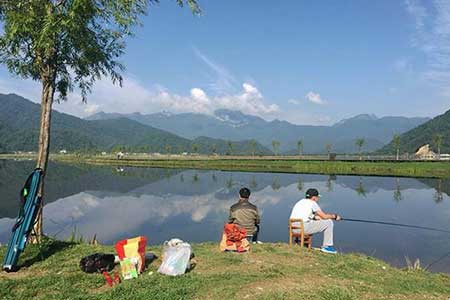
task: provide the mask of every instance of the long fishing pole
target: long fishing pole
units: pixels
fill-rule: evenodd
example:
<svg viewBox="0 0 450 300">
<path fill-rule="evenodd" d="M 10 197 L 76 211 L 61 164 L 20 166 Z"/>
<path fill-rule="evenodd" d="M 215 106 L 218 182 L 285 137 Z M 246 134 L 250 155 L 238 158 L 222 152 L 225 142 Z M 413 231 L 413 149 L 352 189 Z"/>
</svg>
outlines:
<svg viewBox="0 0 450 300">
<path fill-rule="evenodd" d="M 364 223 L 379 224 L 386 225 L 403 227 L 410 228 L 415 228 L 427 230 L 442 232 L 446 233 L 450 233 L 450 231 L 448 230 L 441 229 L 437 228 L 420 226 L 414 225 L 395 223 L 369 220 L 357 219 L 346 218 L 342 218 L 340 219 L 344 221 L 357 222 Z"/>
</svg>

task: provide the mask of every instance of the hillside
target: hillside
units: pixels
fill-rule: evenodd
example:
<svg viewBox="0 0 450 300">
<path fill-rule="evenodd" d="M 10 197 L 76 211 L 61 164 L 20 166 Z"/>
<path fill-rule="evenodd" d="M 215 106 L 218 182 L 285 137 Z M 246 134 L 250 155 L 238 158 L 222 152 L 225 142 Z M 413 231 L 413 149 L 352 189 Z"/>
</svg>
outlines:
<svg viewBox="0 0 450 300">
<path fill-rule="evenodd" d="M 443 138 L 441 149 L 441 153 L 450 153 L 450 110 L 438 116 L 427 122 L 405 133 L 400 136 L 400 153 L 415 153 L 418 148 L 424 144 L 428 144 L 432 147 L 433 151 L 438 152 L 437 146 L 432 139 L 438 134 L 442 134 Z M 380 149 L 379 153 L 385 153 L 394 154 L 396 151 L 395 147 L 392 142 Z"/>
<path fill-rule="evenodd" d="M 422 118 L 388 117 L 378 118 L 372 115 L 360 115 L 349 119 L 343 120 L 332 126 L 319 126 L 297 125 L 278 120 L 268 121 L 258 117 L 244 114 L 238 111 L 224 110 L 218 110 L 212 115 L 190 113 L 174 114 L 167 113 L 143 114 L 138 113 L 128 114 L 106 113 L 102 112 L 89 117 L 90 120 L 101 120 L 125 117 L 175 134 L 187 138 L 194 138 L 202 136 L 220 139 L 241 140 L 254 139 L 267 148 L 272 149 L 272 141 L 276 140 L 280 142 L 281 151 L 288 154 L 296 153 L 297 143 L 299 139 L 303 140 L 305 153 L 324 153 L 326 144 L 332 144 L 334 152 L 356 152 L 355 139 L 361 137 L 367 139 L 363 151 L 372 151 L 378 149 L 390 141 L 394 133 L 402 133 L 421 124 L 430 119 Z"/>
<path fill-rule="evenodd" d="M 108 151 L 121 149 L 126 151 L 171 153 L 190 152 L 197 148 L 199 153 L 211 153 L 211 148 L 217 148 L 217 153 L 224 154 L 228 148 L 228 142 L 223 140 L 200 139 L 193 141 L 159 129 L 125 118 L 98 120 L 87 121 L 67 114 L 54 111 L 52 115 L 51 148 L 55 151 L 63 149 L 70 151 L 82 150 L 87 151 Z M 7 95 L 0 95 L 0 100 L 2 107 L 0 114 L 0 151 L 36 151 L 39 129 L 40 105 L 13 94 Z M 234 154 L 248 154 L 249 141 L 233 142 Z M 257 144 L 258 153 L 269 153 L 271 151 Z"/>
</svg>

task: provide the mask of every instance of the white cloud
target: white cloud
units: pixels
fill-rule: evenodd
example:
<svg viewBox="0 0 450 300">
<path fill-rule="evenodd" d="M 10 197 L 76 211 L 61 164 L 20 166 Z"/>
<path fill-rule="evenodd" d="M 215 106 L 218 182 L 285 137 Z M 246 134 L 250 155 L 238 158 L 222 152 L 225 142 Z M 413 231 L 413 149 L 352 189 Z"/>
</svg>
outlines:
<svg viewBox="0 0 450 300">
<path fill-rule="evenodd" d="M 98 112 L 99 110 L 99 105 L 95 104 L 86 104 L 86 106 L 84 110 L 87 113 L 85 114 L 91 115 Z"/>
<path fill-rule="evenodd" d="M 320 94 L 311 91 L 307 93 L 305 97 L 309 101 L 316 104 L 323 104 L 326 102 L 321 98 Z"/>
<path fill-rule="evenodd" d="M 223 66 L 215 62 L 200 51 L 194 47 L 193 50 L 197 57 L 203 62 L 212 70 L 214 74 L 210 75 L 209 81 L 211 81 L 209 85 L 210 88 L 217 93 L 222 94 L 233 93 L 237 91 L 239 86 L 238 82 L 234 76 Z"/>
<path fill-rule="evenodd" d="M 408 13 L 413 17 L 415 25 L 415 33 L 412 39 L 412 46 L 416 48 L 424 54 L 426 59 L 425 68 L 422 74 L 425 80 L 438 88 L 442 94 L 450 97 L 450 2 L 446 0 L 423 1 L 415 0 L 408 0 L 405 2 Z M 424 5 L 425 3 L 429 4 L 429 9 Z"/>
<path fill-rule="evenodd" d="M 301 101 L 302 100 L 293 99 L 289 99 L 288 102 L 289 104 L 296 105 L 300 105 Z"/>
<path fill-rule="evenodd" d="M 145 114 L 163 111 L 169 111 L 175 113 L 192 112 L 196 113 L 211 114 L 217 109 L 226 108 L 224 109 L 240 110 L 245 113 L 266 118 L 271 118 L 281 110 L 277 105 L 267 103 L 260 91 L 253 85 L 247 82 L 242 84 L 241 90 L 235 93 L 216 96 L 209 95 L 202 89 L 197 87 L 191 89 L 188 95 L 173 93 L 159 85 L 146 87 L 142 83 L 130 76 L 126 76 L 122 88 L 113 84 L 107 79 L 98 81 L 94 86 L 92 94 L 88 95 L 88 103 L 82 103 L 80 95 L 76 93 L 70 94 L 67 102 L 55 103 L 54 107 L 56 110 L 81 117 L 85 117 L 99 111 L 110 112 L 130 113 L 139 112 Z M 0 93 L 16 93 L 24 96 L 38 103 L 40 95 L 39 85 L 34 82 L 10 78 L 6 80 L 0 80 Z"/>
</svg>

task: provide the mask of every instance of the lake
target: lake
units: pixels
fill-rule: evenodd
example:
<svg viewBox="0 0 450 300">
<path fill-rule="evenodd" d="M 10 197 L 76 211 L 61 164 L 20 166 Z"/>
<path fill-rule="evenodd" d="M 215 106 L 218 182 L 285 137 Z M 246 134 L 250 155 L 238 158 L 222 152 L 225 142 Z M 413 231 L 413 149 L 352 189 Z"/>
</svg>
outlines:
<svg viewBox="0 0 450 300">
<path fill-rule="evenodd" d="M 46 184 L 46 193 L 44 215 L 44 229 L 46 234 L 61 239 L 66 239 L 74 233 L 88 240 L 95 234 L 100 243 L 111 244 L 120 239 L 142 235 L 147 236 L 150 244 L 155 245 L 174 237 L 190 242 L 219 241 L 224 223 L 227 219 L 229 207 L 237 201 L 238 190 L 245 185 L 252 190 L 251 201 L 258 206 L 262 217 L 260 239 L 264 242 L 288 242 L 287 222 L 292 208 L 297 201 L 302 198 L 307 188 L 316 187 L 322 195 L 319 205 L 327 212 L 336 212 L 344 217 L 401 223 L 440 228 L 450 230 L 450 181 L 437 179 L 353 176 L 235 172 L 146 168 L 106 167 L 50 163 Z M 335 247 L 344 253 L 359 252 L 380 258 L 396 266 L 406 266 L 406 256 L 412 261 L 418 258 L 425 267 L 450 251 L 450 234 L 431 231 L 342 221 L 335 224 Z M 18 193 L 28 175 L 33 169 L 33 162 L 0 161 L 0 243 L 6 244 L 19 207 Z M 450 272 L 450 255 L 432 265 L 430 269 L 437 272 Z M 320 233 L 314 237 L 314 246 L 320 246 L 322 238 Z"/>
</svg>

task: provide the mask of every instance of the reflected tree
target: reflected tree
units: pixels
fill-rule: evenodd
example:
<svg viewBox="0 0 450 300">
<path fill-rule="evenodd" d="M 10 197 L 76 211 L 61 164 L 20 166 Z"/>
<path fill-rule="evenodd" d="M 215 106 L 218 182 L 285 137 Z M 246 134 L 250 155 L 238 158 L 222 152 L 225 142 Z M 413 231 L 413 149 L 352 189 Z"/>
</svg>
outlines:
<svg viewBox="0 0 450 300">
<path fill-rule="evenodd" d="M 356 187 L 356 191 L 359 196 L 366 197 L 366 190 L 364 186 L 362 181 L 362 177 L 359 177 L 359 183 L 357 189 Z"/>
<path fill-rule="evenodd" d="M 443 200 L 442 183 L 442 179 L 438 179 L 437 181 L 437 185 L 435 194 L 434 195 L 434 199 L 435 203 L 441 203 Z"/>
<path fill-rule="evenodd" d="M 304 187 L 303 182 L 301 178 L 302 177 L 299 177 L 297 183 L 297 189 L 300 191 L 302 191 Z"/>
<path fill-rule="evenodd" d="M 400 178 L 396 178 L 396 188 L 393 195 L 393 199 L 397 202 L 400 202 L 403 198 L 401 191 L 400 180 Z"/>
<path fill-rule="evenodd" d="M 251 186 L 249 187 L 253 189 L 257 188 L 258 184 L 257 183 L 256 178 L 257 177 L 253 176 L 249 184 Z"/>
<path fill-rule="evenodd" d="M 184 182 L 184 176 L 182 173 L 180 176 L 180 182 Z"/>
<path fill-rule="evenodd" d="M 171 178 L 171 173 L 167 168 L 165 171 L 165 177 L 169 182 Z"/>
<path fill-rule="evenodd" d="M 334 191 L 333 190 L 333 179 L 332 175 L 330 175 L 327 180 L 326 185 L 328 192 Z"/>
<path fill-rule="evenodd" d="M 212 180 L 215 182 L 217 182 L 217 177 L 215 173 L 213 171 L 212 176 Z"/>
<path fill-rule="evenodd" d="M 230 178 L 226 180 L 226 186 L 229 190 L 230 189 L 233 187 L 233 179 L 231 175 Z"/>
<path fill-rule="evenodd" d="M 278 191 L 281 187 L 279 180 L 279 179 L 277 176 L 273 178 L 271 186 L 274 191 Z"/>
<path fill-rule="evenodd" d="M 195 173 L 192 178 L 192 182 L 195 183 L 199 182 L 199 175 L 196 173 Z"/>
</svg>

